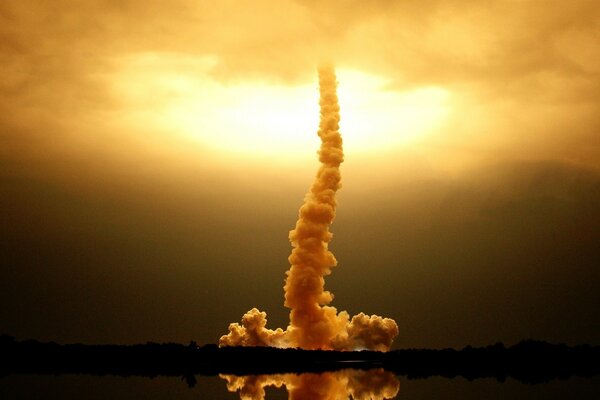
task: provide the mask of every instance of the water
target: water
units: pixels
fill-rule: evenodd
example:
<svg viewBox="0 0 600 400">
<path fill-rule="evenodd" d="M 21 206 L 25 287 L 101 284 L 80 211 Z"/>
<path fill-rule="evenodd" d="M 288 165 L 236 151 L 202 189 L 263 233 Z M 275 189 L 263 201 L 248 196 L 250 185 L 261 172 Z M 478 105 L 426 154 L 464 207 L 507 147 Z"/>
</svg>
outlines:
<svg viewBox="0 0 600 400">
<path fill-rule="evenodd" d="M 392 398 L 412 400 L 423 399 L 529 399 L 600 399 L 600 377 L 586 378 L 573 377 L 565 380 L 555 380 L 541 384 L 527 384 L 511 379 L 501 382 L 491 379 L 478 379 L 471 381 L 461 378 L 449 379 L 440 377 L 425 379 L 406 379 L 381 370 L 363 371 L 346 370 L 333 373 L 313 374 L 302 374 L 258 375 L 245 377 L 225 376 L 196 376 L 194 385 L 190 388 L 185 378 L 159 377 L 154 378 L 80 375 L 10 375 L 0 378 L 0 399 L 154 399 L 261 399 L 262 389 L 267 400 L 293 399 L 302 400 L 335 399 L 379 399 Z"/>
</svg>

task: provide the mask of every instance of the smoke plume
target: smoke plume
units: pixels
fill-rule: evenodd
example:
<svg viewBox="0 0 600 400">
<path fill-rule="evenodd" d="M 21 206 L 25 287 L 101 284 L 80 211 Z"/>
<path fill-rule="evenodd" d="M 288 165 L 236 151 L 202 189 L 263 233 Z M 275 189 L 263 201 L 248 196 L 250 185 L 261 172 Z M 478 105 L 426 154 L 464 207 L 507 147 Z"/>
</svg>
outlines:
<svg viewBox="0 0 600 400">
<path fill-rule="evenodd" d="M 289 399 L 298 400 L 352 399 L 357 400 L 381 400 L 395 398 L 399 391 L 399 382 L 392 373 L 381 369 L 374 370 L 343 370 L 335 372 L 327 372 L 320 374 L 307 373 L 298 375 L 294 374 L 264 375 L 246 376 L 224 375 L 219 376 L 227 381 L 227 389 L 231 392 L 239 392 L 240 400 L 263 400 L 265 396 L 265 387 L 272 386 L 279 388 L 285 386 L 289 394 Z"/>
<path fill-rule="evenodd" d="M 329 228 L 334 219 L 337 202 L 335 196 L 341 185 L 340 165 L 344 158 L 342 140 L 339 130 L 340 115 L 336 89 L 338 84 L 332 66 L 319 67 L 320 111 L 320 122 L 318 134 L 321 140 L 319 153 L 320 168 L 299 212 L 299 217 L 294 230 L 288 234 L 293 249 L 289 259 L 290 265 L 285 284 L 285 306 L 291 309 L 289 325 L 285 331 L 281 329 L 271 330 L 266 328 L 266 313 L 254 308 L 244 315 L 240 324 L 234 323 L 229 325 L 229 334 L 221 337 L 219 346 L 258 346 L 297 347 L 305 349 L 327 349 L 344 350 L 367 349 L 387 351 L 398 332 L 398 327 L 392 319 L 366 315 L 361 312 L 350 320 L 348 312 L 343 311 L 338 313 L 336 307 L 329 306 L 334 296 L 324 288 L 325 278 L 338 263 L 328 246 L 333 236 Z"/>
</svg>

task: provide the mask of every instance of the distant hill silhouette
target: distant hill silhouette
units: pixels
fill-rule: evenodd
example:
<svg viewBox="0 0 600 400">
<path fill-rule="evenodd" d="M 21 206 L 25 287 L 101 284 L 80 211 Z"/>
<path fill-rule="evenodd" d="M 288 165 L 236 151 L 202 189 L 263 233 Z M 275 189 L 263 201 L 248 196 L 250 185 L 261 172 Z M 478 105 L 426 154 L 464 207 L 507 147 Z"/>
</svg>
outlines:
<svg viewBox="0 0 600 400">
<path fill-rule="evenodd" d="M 369 351 L 347 352 L 256 347 L 231 347 L 219 348 L 215 345 L 197 346 L 193 341 L 188 345 L 172 343 L 150 343 L 134 345 L 96 345 L 44 343 L 33 340 L 20 341 L 4 334 L 0 339 L 0 375 L 17 374 L 60 374 L 77 373 L 98 375 L 179 376 L 191 378 L 195 375 L 215 375 L 219 374 L 250 375 L 296 372 L 316 372 L 355 368 L 361 369 L 382 368 L 409 379 L 439 376 L 451 378 L 461 376 L 469 380 L 479 378 L 495 378 L 500 381 L 511 378 L 527 383 L 541 383 L 556 379 L 565 379 L 573 376 L 590 377 L 600 373 L 600 346 L 581 345 L 570 347 L 563 344 L 553 344 L 528 339 L 508 348 L 501 343 L 481 348 L 468 346 L 461 350 L 447 349 L 404 349 L 384 353 Z"/>
</svg>

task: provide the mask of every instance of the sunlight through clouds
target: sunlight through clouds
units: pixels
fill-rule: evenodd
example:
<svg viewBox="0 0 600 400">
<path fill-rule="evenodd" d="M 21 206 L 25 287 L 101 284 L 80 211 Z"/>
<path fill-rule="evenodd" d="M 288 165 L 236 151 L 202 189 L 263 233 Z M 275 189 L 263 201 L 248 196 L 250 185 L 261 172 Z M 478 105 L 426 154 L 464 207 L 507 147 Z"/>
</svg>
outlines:
<svg viewBox="0 0 600 400">
<path fill-rule="evenodd" d="M 285 85 L 262 81 L 243 82 L 234 86 L 217 81 L 209 73 L 215 61 L 208 57 L 183 57 L 166 54 L 142 54 L 129 57 L 122 62 L 113 82 L 115 93 L 126 103 L 123 117 L 132 125 L 150 125 L 163 131 L 164 135 L 182 135 L 215 151 L 232 153 L 248 157 L 295 158 L 313 154 L 318 142 L 316 132 L 318 121 L 317 89 L 314 82 L 296 85 Z M 383 78 L 360 71 L 341 68 L 339 75 L 340 104 L 346 111 L 341 121 L 347 154 L 382 151 L 414 141 L 438 127 L 450 112 L 451 94 L 446 90 L 433 86 L 398 92 L 386 89 L 388 82 Z"/>
</svg>

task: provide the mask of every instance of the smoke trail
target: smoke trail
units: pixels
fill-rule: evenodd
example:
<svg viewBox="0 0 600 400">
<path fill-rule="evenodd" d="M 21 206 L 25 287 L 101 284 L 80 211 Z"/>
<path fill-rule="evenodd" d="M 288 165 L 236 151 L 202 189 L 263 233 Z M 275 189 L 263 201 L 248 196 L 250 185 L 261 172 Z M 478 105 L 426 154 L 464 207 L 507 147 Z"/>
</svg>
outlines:
<svg viewBox="0 0 600 400">
<path fill-rule="evenodd" d="M 333 295 L 324 289 L 324 276 L 329 275 L 332 267 L 338 265 L 335 257 L 328 249 L 328 244 L 332 237 L 329 228 L 335 216 L 336 201 L 335 195 L 340 186 L 341 176 L 339 167 L 343 160 L 342 138 L 339 132 L 339 108 L 336 90 L 337 83 L 333 68 L 323 67 L 319 71 L 320 105 L 320 124 L 318 134 L 321 139 L 321 146 L 319 152 L 320 168 L 300 210 L 295 229 L 290 232 L 289 237 L 293 250 L 289 258 L 291 267 L 288 272 L 285 287 L 285 306 L 291 308 L 290 319 L 290 338 L 297 346 L 308 349 L 331 348 L 332 341 L 348 322 L 348 313 L 337 314 L 335 308 L 327 306 L 333 299 Z"/>
<path fill-rule="evenodd" d="M 387 351 L 398 332 L 398 327 L 393 320 L 361 313 L 350 320 L 348 312 L 343 311 L 338 314 L 336 307 L 329 306 L 334 296 L 324 288 L 324 277 L 331 273 L 331 268 L 337 265 L 335 257 L 327 248 L 332 237 L 329 228 L 335 217 L 336 202 L 335 195 L 341 184 L 340 166 L 344 158 L 341 136 L 339 130 L 340 115 L 336 89 L 338 84 L 332 66 L 319 67 L 320 111 L 320 122 L 318 134 L 321 140 L 319 153 L 320 168 L 299 212 L 299 217 L 294 230 L 290 231 L 289 238 L 293 248 L 289 261 L 291 266 L 287 273 L 285 285 L 285 306 L 291 309 L 290 324 L 285 331 L 281 329 L 271 330 L 266 328 L 266 314 L 255 308 L 243 315 L 241 324 L 229 324 L 229 334 L 221 337 L 219 346 L 258 346 L 299 347 L 305 349 L 326 349 L 351 350 L 360 348 Z"/>
</svg>

